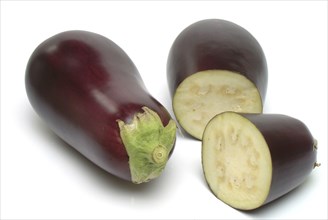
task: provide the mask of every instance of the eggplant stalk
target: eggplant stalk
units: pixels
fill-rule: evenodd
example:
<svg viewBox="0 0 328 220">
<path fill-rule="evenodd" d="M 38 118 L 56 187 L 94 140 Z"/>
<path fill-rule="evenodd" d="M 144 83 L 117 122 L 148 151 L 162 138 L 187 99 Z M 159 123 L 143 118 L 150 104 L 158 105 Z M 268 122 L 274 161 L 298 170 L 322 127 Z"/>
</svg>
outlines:
<svg viewBox="0 0 328 220">
<path fill-rule="evenodd" d="M 176 123 L 171 119 L 168 124 L 164 127 L 160 118 L 157 113 L 146 107 L 143 107 L 144 112 L 136 114 L 130 124 L 126 124 L 121 120 L 117 120 L 120 130 L 120 135 L 129 157 L 129 163 L 131 174 L 132 182 L 137 183 L 147 182 L 159 176 L 164 169 L 168 158 L 169 152 L 171 151 L 174 144 L 176 131 Z"/>
</svg>

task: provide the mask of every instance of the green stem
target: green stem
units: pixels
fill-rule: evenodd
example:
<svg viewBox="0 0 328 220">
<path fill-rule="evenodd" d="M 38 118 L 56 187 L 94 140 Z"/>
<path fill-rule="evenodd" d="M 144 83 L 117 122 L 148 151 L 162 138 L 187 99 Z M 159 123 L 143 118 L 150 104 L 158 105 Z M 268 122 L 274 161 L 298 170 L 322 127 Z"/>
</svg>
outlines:
<svg viewBox="0 0 328 220">
<path fill-rule="evenodd" d="M 158 164 L 163 164 L 161 163 L 166 162 L 168 157 L 168 153 L 165 147 L 160 145 L 156 147 L 155 148 L 152 153 L 152 155 L 154 162 Z"/>
<path fill-rule="evenodd" d="M 137 184 L 150 181 L 150 180 L 158 177 L 164 169 L 168 159 L 168 156 L 174 145 L 176 136 L 176 123 L 171 119 L 168 124 L 164 127 L 160 118 L 157 113 L 147 107 L 143 107 L 144 113 L 137 113 L 130 124 L 126 124 L 121 120 L 117 120 L 120 130 L 120 135 L 129 157 L 129 163 L 131 174 L 132 182 L 137 183 Z"/>
</svg>

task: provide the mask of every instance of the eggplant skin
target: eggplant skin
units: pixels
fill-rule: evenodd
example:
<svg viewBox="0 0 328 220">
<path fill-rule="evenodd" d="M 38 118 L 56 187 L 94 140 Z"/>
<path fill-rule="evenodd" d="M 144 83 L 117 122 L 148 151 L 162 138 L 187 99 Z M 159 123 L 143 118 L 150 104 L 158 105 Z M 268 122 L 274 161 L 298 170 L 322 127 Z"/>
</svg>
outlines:
<svg viewBox="0 0 328 220">
<path fill-rule="evenodd" d="M 195 73 L 206 70 L 226 70 L 238 73 L 243 75 L 255 84 L 259 91 L 263 104 L 265 99 L 267 90 L 268 76 L 267 64 L 264 52 L 256 39 L 244 28 L 232 22 L 220 19 L 205 19 L 192 24 L 182 31 L 175 40 L 170 50 L 167 63 L 167 77 L 171 96 L 173 97 L 177 88 L 184 79 Z"/>
<path fill-rule="evenodd" d="M 167 110 L 154 98 L 149 94 L 135 65 L 124 51 L 112 41 L 98 34 L 85 31 L 75 30 L 60 33 L 42 42 L 35 50 L 28 61 L 25 78 L 26 91 L 30 102 L 34 109 L 38 114 L 56 134 L 87 158 L 108 172 L 120 178 L 131 181 L 131 177 L 129 165 L 129 158 L 120 136 L 120 131 L 117 120 L 128 123 L 132 122 L 136 113 L 143 112 L 142 108 L 147 107 L 157 113 L 164 126 L 172 119 Z"/>
<path fill-rule="evenodd" d="M 268 145 L 270 151 L 272 162 L 272 178 L 270 191 L 265 203 L 272 201 L 287 193 L 298 186 L 305 181 L 305 180 L 316 166 L 317 164 L 317 149 L 316 142 L 307 126 L 301 121 L 289 116 L 277 114 L 241 114 L 248 119 L 259 129 Z"/>
</svg>

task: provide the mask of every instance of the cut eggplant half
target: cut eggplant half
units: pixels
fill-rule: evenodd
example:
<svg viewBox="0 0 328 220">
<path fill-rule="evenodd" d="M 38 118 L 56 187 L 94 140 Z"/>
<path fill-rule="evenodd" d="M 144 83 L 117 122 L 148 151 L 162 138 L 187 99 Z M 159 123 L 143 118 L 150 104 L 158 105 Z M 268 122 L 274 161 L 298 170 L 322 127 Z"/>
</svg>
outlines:
<svg viewBox="0 0 328 220">
<path fill-rule="evenodd" d="M 174 112 L 179 123 L 184 130 L 192 136 L 201 140 L 205 127 L 209 120 L 217 114 L 225 111 L 229 111 L 251 113 L 261 113 L 263 109 L 263 105 L 266 93 L 267 85 L 267 67 L 265 55 L 260 45 L 257 41 L 248 31 L 234 23 L 228 21 L 216 19 L 209 19 L 194 23 L 181 32 L 174 42 L 171 48 L 168 59 L 167 68 L 167 77 L 172 99 Z"/>
<path fill-rule="evenodd" d="M 306 126 L 300 121 L 289 116 L 273 114 L 241 114 L 233 112 L 225 112 L 218 115 L 211 119 L 204 131 L 202 143 L 202 162 L 205 178 L 211 190 L 216 197 L 232 207 L 242 210 L 253 210 L 276 199 L 290 191 L 302 183 L 315 167 L 319 165 L 316 161 L 317 149 L 317 143 Z"/>
</svg>

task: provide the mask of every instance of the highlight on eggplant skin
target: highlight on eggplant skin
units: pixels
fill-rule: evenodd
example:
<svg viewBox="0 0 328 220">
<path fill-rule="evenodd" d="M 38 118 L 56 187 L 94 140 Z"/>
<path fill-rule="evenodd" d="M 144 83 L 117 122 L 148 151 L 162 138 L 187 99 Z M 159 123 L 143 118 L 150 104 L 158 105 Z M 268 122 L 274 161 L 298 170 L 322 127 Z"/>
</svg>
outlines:
<svg viewBox="0 0 328 220">
<path fill-rule="evenodd" d="M 28 99 L 36 112 L 57 135 L 91 161 L 108 172 L 122 179 L 138 183 L 146 182 L 156 178 L 160 175 L 173 151 L 176 135 L 176 125 L 165 107 L 149 94 L 135 65 L 125 52 L 112 41 L 96 33 L 75 30 L 63 32 L 51 37 L 40 44 L 31 55 L 26 68 L 25 82 Z"/>
<path fill-rule="evenodd" d="M 244 28 L 232 22 L 220 19 L 206 19 L 194 23 L 187 27 L 177 36 L 172 45 L 168 56 L 167 65 L 167 79 L 172 99 L 173 108 L 177 121 L 186 132 L 197 139 L 201 139 L 205 127 L 209 120 L 217 114 L 226 111 L 230 111 L 252 113 L 262 113 L 267 89 L 268 77 L 267 63 L 263 49 L 256 39 Z"/>
<path fill-rule="evenodd" d="M 270 114 L 247 114 L 232 112 L 224 112 L 214 117 L 208 124 L 205 129 L 202 141 L 202 163 L 204 175 L 210 189 L 217 198 L 234 208 L 242 210 L 254 210 L 284 195 L 294 189 L 305 181 L 311 173 L 314 168 L 321 165 L 317 162 L 317 141 L 313 138 L 311 133 L 304 123 L 299 120 L 286 115 Z"/>
</svg>

